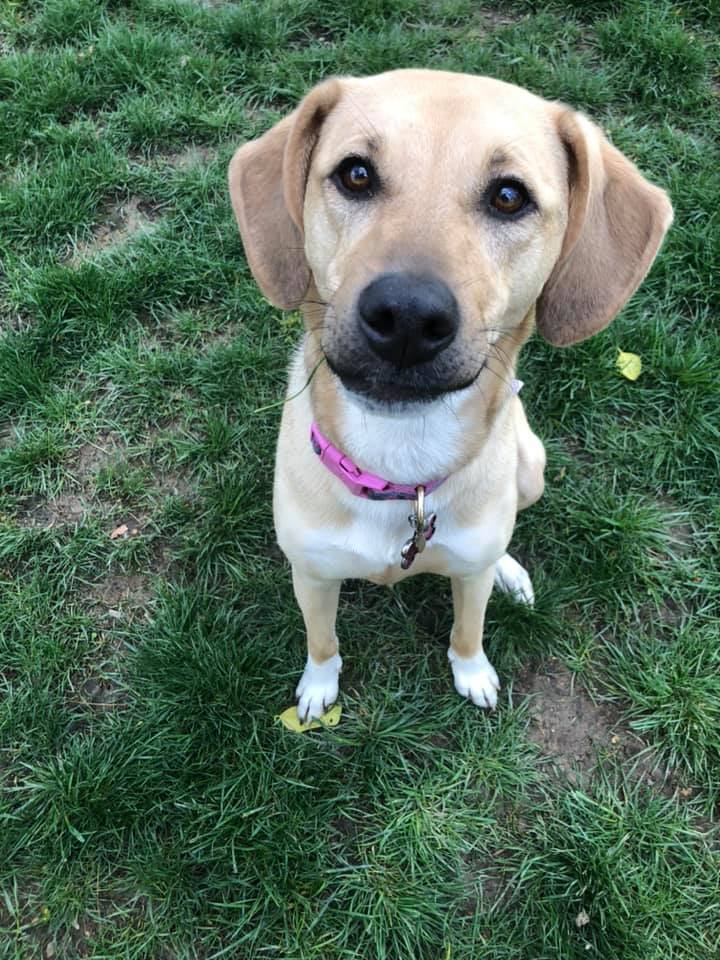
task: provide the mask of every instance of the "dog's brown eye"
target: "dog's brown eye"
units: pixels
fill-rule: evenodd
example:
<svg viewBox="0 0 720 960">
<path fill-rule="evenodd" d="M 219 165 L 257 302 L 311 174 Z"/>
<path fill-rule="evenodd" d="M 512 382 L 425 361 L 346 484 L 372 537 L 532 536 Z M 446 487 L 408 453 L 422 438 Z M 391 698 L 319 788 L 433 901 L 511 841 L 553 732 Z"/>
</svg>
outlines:
<svg viewBox="0 0 720 960">
<path fill-rule="evenodd" d="M 376 176 L 372 165 L 367 161 L 357 157 L 349 157 L 342 161 L 333 175 L 333 179 L 343 191 L 359 199 L 370 197 L 374 191 L 376 180 Z"/>
<path fill-rule="evenodd" d="M 489 198 L 490 205 L 498 214 L 511 216 L 518 213 L 529 205 L 530 199 L 527 191 L 523 185 L 516 181 L 510 180 L 504 180 L 498 182 L 492 187 Z"/>
<path fill-rule="evenodd" d="M 363 192 L 369 189 L 371 180 L 367 167 L 361 164 L 355 164 L 341 174 L 343 185 L 348 189 L 357 192 Z"/>
</svg>

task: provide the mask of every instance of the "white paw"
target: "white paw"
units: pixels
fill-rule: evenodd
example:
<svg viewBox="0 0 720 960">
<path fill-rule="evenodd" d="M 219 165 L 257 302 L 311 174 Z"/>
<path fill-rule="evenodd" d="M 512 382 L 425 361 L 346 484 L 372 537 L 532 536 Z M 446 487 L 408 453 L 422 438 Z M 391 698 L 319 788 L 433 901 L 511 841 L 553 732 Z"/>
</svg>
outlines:
<svg viewBox="0 0 720 960">
<path fill-rule="evenodd" d="M 526 570 L 506 552 L 495 564 L 494 579 L 494 585 L 503 592 L 509 593 L 519 602 L 530 605 L 534 605 L 534 593 L 531 580 Z"/>
<path fill-rule="evenodd" d="M 326 709 L 334 703 L 338 696 L 339 689 L 338 678 L 342 665 L 342 660 L 338 653 L 321 664 L 315 664 L 309 654 L 305 668 L 295 692 L 298 699 L 298 716 L 301 722 L 314 718 L 319 718 L 325 713 Z"/>
<path fill-rule="evenodd" d="M 496 672 L 482 650 L 471 658 L 462 658 L 450 647 L 447 654 L 451 664 L 455 688 L 460 695 L 471 700 L 478 706 L 494 709 L 497 703 L 497 692 L 500 686 Z"/>
</svg>

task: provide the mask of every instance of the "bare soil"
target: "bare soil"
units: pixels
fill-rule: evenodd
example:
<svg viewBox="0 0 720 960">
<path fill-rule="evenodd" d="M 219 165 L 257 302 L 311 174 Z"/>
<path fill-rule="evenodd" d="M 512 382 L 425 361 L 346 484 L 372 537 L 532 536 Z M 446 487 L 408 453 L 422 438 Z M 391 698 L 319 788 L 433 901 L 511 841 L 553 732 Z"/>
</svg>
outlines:
<svg viewBox="0 0 720 960">
<path fill-rule="evenodd" d="M 514 689 L 516 703 L 529 697 L 530 721 L 528 737 L 548 760 L 555 776 L 577 785 L 590 778 L 603 762 L 618 760 L 633 780 L 666 797 L 675 797 L 686 803 L 694 793 L 679 770 L 669 768 L 647 744 L 622 721 L 622 709 L 613 703 L 593 700 L 567 667 L 555 659 L 551 659 L 537 672 L 528 670 L 521 676 Z"/>
<path fill-rule="evenodd" d="M 575 682 L 572 674 L 559 660 L 551 659 L 537 672 L 526 672 L 515 686 L 515 693 L 519 695 L 518 699 L 530 698 L 530 716 L 529 739 L 539 747 L 542 754 L 551 759 L 555 768 L 573 782 L 579 773 L 590 773 L 597 764 L 599 752 L 618 753 L 622 743 L 629 738 L 628 732 L 620 728 L 618 712 L 609 704 L 594 702 L 580 684 Z"/>
<path fill-rule="evenodd" d="M 102 221 L 94 230 L 92 236 L 88 241 L 76 243 L 68 260 L 70 266 L 77 267 L 87 260 L 98 254 L 123 243 L 132 236 L 142 232 L 149 232 L 158 217 L 157 207 L 138 196 L 131 196 L 127 200 L 108 208 Z"/>
</svg>

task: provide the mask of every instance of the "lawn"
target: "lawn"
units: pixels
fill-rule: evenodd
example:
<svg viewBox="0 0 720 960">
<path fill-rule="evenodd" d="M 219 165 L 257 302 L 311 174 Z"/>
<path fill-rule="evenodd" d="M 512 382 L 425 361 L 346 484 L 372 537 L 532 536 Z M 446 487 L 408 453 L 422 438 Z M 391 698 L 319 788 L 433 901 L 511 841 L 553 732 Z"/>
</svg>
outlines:
<svg viewBox="0 0 720 960">
<path fill-rule="evenodd" d="M 717 957 L 720 938 L 720 847 L 714 828 L 720 800 L 720 289 L 719 12 L 714 0 L 562 0 L 477 3 L 466 0 L 195 2 L 187 0 L 5 0 L 0 15 L 0 958 L 372 960 L 704 960 Z M 448 582 L 421 576 L 392 590 L 348 582 L 341 597 L 339 626 L 344 662 L 341 725 L 298 737 L 273 719 L 290 704 L 305 654 L 301 619 L 272 529 L 271 476 L 287 357 L 302 330 L 299 318 L 271 309 L 249 275 L 227 194 L 225 172 L 235 146 L 271 126 L 320 77 L 416 65 L 491 74 L 586 110 L 674 201 L 676 222 L 646 283 L 608 330 L 585 344 L 559 351 L 534 337 L 522 354 L 523 401 L 549 455 L 546 495 L 519 519 L 511 550 L 533 575 L 537 598 L 532 610 L 496 593 L 490 603 L 486 648 L 505 683 L 498 711 L 485 715 L 455 695 L 445 657 L 452 612 Z M 618 349 L 640 354 L 644 372 L 632 383 L 616 369 Z"/>
</svg>

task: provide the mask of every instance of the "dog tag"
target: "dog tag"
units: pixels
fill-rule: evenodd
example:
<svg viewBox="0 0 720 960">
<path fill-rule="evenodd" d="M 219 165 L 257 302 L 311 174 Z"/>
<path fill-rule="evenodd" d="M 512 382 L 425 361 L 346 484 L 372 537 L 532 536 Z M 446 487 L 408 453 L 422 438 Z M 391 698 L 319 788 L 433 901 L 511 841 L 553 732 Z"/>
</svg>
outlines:
<svg viewBox="0 0 720 960">
<path fill-rule="evenodd" d="M 401 550 L 401 568 L 406 570 L 410 567 L 418 553 L 423 553 L 427 542 L 432 538 L 435 531 L 436 521 L 436 514 L 431 514 L 426 523 L 425 520 L 425 488 L 421 485 L 416 488 L 417 498 L 414 512 L 407 520 L 414 529 L 413 536 L 406 541 Z"/>
<path fill-rule="evenodd" d="M 412 564 L 416 556 L 424 550 L 427 542 L 431 539 L 435 531 L 436 525 L 436 514 L 431 514 L 426 525 L 420 529 L 416 529 L 415 533 L 406 541 L 401 550 L 401 568 L 407 570 Z M 410 517 L 410 521 L 414 522 L 414 517 Z"/>
<path fill-rule="evenodd" d="M 406 571 L 412 564 L 418 552 L 417 548 L 415 545 L 415 538 L 411 537 L 404 545 L 401 550 L 401 568 Z"/>
</svg>

